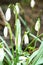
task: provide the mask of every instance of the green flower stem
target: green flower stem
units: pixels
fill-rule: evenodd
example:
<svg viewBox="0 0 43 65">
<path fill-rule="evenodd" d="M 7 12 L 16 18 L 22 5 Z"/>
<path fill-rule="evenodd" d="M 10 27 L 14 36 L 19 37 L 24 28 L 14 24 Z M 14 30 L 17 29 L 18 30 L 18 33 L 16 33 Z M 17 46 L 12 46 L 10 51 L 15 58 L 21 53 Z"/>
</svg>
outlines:
<svg viewBox="0 0 43 65">
<path fill-rule="evenodd" d="M 31 37 L 32 37 L 36 39 L 37 39 L 37 42 L 38 40 L 41 44 L 41 41 L 38 37 L 34 35 L 30 32 L 29 31 L 25 33 L 29 34 Z"/>
<path fill-rule="evenodd" d="M 12 61 L 9 57 L 7 53 L 5 53 L 5 59 L 6 57 L 5 62 L 8 63 L 10 65 L 12 65 Z M 7 61 L 6 62 L 6 60 L 7 60 Z"/>
<path fill-rule="evenodd" d="M 27 46 L 24 51 L 28 50 L 26 49 L 37 39 L 33 39 Z"/>
<path fill-rule="evenodd" d="M 34 49 L 36 47 L 37 39 L 36 40 L 34 44 Z M 37 36 L 36 34 L 37 38 L 39 34 L 39 31 L 37 31 Z"/>
<path fill-rule="evenodd" d="M 41 40 L 37 37 L 34 35 L 30 33 L 29 34 L 30 36 L 36 39 L 37 39 L 37 42 L 38 40 L 41 44 Z"/>
<path fill-rule="evenodd" d="M 42 33 L 37 37 L 43 37 L 43 33 Z"/>
</svg>

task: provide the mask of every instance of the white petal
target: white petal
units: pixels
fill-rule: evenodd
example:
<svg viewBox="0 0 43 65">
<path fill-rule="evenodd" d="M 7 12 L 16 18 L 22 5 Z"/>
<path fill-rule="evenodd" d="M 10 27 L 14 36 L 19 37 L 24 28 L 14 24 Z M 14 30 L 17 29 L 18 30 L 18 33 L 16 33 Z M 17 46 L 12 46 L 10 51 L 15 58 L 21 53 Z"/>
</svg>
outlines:
<svg viewBox="0 0 43 65">
<path fill-rule="evenodd" d="M 7 37 L 8 33 L 8 29 L 5 25 L 4 30 L 4 37 Z"/>
<path fill-rule="evenodd" d="M 19 60 L 23 60 L 21 61 L 25 60 L 24 61 L 28 58 L 27 57 L 21 56 L 20 55 Z"/>
<path fill-rule="evenodd" d="M 38 23 L 36 23 L 35 28 L 36 31 L 38 31 Z"/>
<path fill-rule="evenodd" d="M 9 21 L 11 18 L 11 12 L 10 8 L 8 8 L 5 14 L 6 21 Z"/>
<path fill-rule="evenodd" d="M 3 48 L 0 48 L 0 61 L 3 61 L 5 54 Z"/>
<path fill-rule="evenodd" d="M 24 37 L 24 43 L 27 44 L 29 43 L 29 39 L 27 34 L 25 34 Z"/>
<path fill-rule="evenodd" d="M 35 1 L 33 0 L 31 0 L 31 3 L 30 4 L 32 8 L 35 6 Z"/>
</svg>

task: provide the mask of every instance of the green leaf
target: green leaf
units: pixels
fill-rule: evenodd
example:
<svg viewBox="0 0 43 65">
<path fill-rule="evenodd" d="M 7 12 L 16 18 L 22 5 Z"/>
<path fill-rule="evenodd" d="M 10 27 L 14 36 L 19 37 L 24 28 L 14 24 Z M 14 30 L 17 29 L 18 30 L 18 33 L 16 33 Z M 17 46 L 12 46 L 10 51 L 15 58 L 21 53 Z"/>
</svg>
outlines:
<svg viewBox="0 0 43 65">
<path fill-rule="evenodd" d="M 5 56 L 6 60 L 7 58 L 7 63 L 10 65 L 12 65 L 11 61 L 8 55 L 6 53 Z"/>
<path fill-rule="evenodd" d="M 3 63 L 4 62 L 0 61 L 0 65 L 3 65 Z"/>
<path fill-rule="evenodd" d="M 33 53 L 30 57 L 29 62 L 29 64 L 36 55 L 37 55 L 39 50 L 38 50 L 34 52 Z"/>
<path fill-rule="evenodd" d="M 16 51 L 17 49 L 19 53 L 21 50 L 21 27 L 20 20 L 18 18 L 15 23 L 16 29 L 15 39 L 16 49 Z"/>
<path fill-rule="evenodd" d="M 37 63 L 37 62 L 42 55 L 42 59 L 43 57 L 43 41 L 42 41 L 40 46 L 39 49 L 38 54 L 36 56 L 33 60 L 31 65 L 36 65 Z M 40 58 L 40 60 L 41 60 L 41 59 Z"/>
<path fill-rule="evenodd" d="M 10 51 L 10 50 L 7 44 L 1 36 L 0 37 L 1 42 L 2 40 L 3 46 L 4 44 L 9 51 Z"/>
<path fill-rule="evenodd" d="M 43 58 L 42 57 L 37 61 L 36 65 L 40 65 L 43 64 Z"/>
</svg>

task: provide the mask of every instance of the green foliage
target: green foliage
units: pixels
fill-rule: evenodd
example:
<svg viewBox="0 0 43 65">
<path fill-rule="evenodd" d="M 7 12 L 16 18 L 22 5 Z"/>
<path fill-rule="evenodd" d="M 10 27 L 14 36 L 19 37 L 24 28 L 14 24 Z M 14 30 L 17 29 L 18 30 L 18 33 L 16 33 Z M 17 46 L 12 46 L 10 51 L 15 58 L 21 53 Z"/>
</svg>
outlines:
<svg viewBox="0 0 43 65">
<path fill-rule="evenodd" d="M 0 61 L 0 65 L 22 65 L 20 64 L 25 65 L 39 65 L 43 64 L 43 41 L 40 40 L 40 38 L 31 33 L 29 28 L 23 19 L 22 20 L 21 16 L 19 20 L 19 16 L 18 18 L 19 14 L 20 13 L 17 13 L 15 6 L 17 5 L 18 7 L 17 3 L 16 5 L 10 5 L 9 7 L 12 9 L 13 6 L 13 12 L 15 16 L 15 31 L 14 29 L 15 33 L 15 40 L 14 38 L 15 42 L 16 49 L 14 51 L 13 47 L 13 43 L 14 44 L 12 40 L 12 33 L 13 35 L 12 30 L 10 24 L 7 22 L 5 23 L 9 30 L 10 38 L 12 50 L 12 53 L 9 47 L 3 38 L 0 36 L 0 40 L 2 41 L 2 43 L 0 42 L 0 48 L 2 48 L 2 46 L 5 53 L 5 59 L 4 57 L 3 61 Z M 20 41 L 22 40 L 21 37 L 21 24 L 20 19 L 24 25 L 26 29 L 26 33 L 27 35 L 33 37 L 31 38 L 35 38 L 30 42 L 29 46 L 26 47 L 26 49 L 24 52 L 21 47 L 21 43 L 24 44 Z M 34 48 L 34 45 L 32 48 L 31 44 L 35 41 L 36 41 L 36 40 L 40 42 L 41 43 L 39 49 L 35 51 L 31 54 L 30 53 L 26 51 L 28 49 L 32 50 L 33 52 Z M 26 2 L 27 0 L 24 1 Z M 1 52 L 0 54 L 1 56 Z M 23 36 L 22 35 L 22 37 L 23 37 Z"/>
<path fill-rule="evenodd" d="M 42 54 L 43 50 L 43 41 L 42 41 L 40 46 L 38 52 L 33 60 L 32 64 L 30 65 L 36 65 L 43 64 L 42 59 L 43 61 L 42 57 L 43 59 L 43 52 Z"/>
</svg>

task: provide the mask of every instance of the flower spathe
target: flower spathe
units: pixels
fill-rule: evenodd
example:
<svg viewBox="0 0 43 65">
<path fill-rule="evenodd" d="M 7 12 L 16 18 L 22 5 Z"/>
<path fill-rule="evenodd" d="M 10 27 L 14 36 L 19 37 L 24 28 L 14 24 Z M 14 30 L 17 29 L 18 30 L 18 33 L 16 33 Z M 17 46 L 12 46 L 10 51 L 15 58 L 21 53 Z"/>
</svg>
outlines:
<svg viewBox="0 0 43 65">
<path fill-rule="evenodd" d="M 17 14 L 19 14 L 19 7 L 16 3 L 15 9 L 16 7 Z"/>
<path fill-rule="evenodd" d="M 30 6 L 33 8 L 35 5 L 35 1 L 33 0 L 31 0 Z"/>
<path fill-rule="evenodd" d="M 3 61 L 5 55 L 4 50 L 3 48 L 0 48 L 0 61 Z"/>
<path fill-rule="evenodd" d="M 7 37 L 8 33 L 8 29 L 5 25 L 4 30 L 4 37 Z"/>
<path fill-rule="evenodd" d="M 39 17 L 35 25 L 35 30 L 38 31 L 39 31 L 40 27 L 40 20 Z"/>
<path fill-rule="evenodd" d="M 5 14 L 6 21 L 9 21 L 11 18 L 11 12 L 10 8 L 8 8 Z"/>
</svg>

